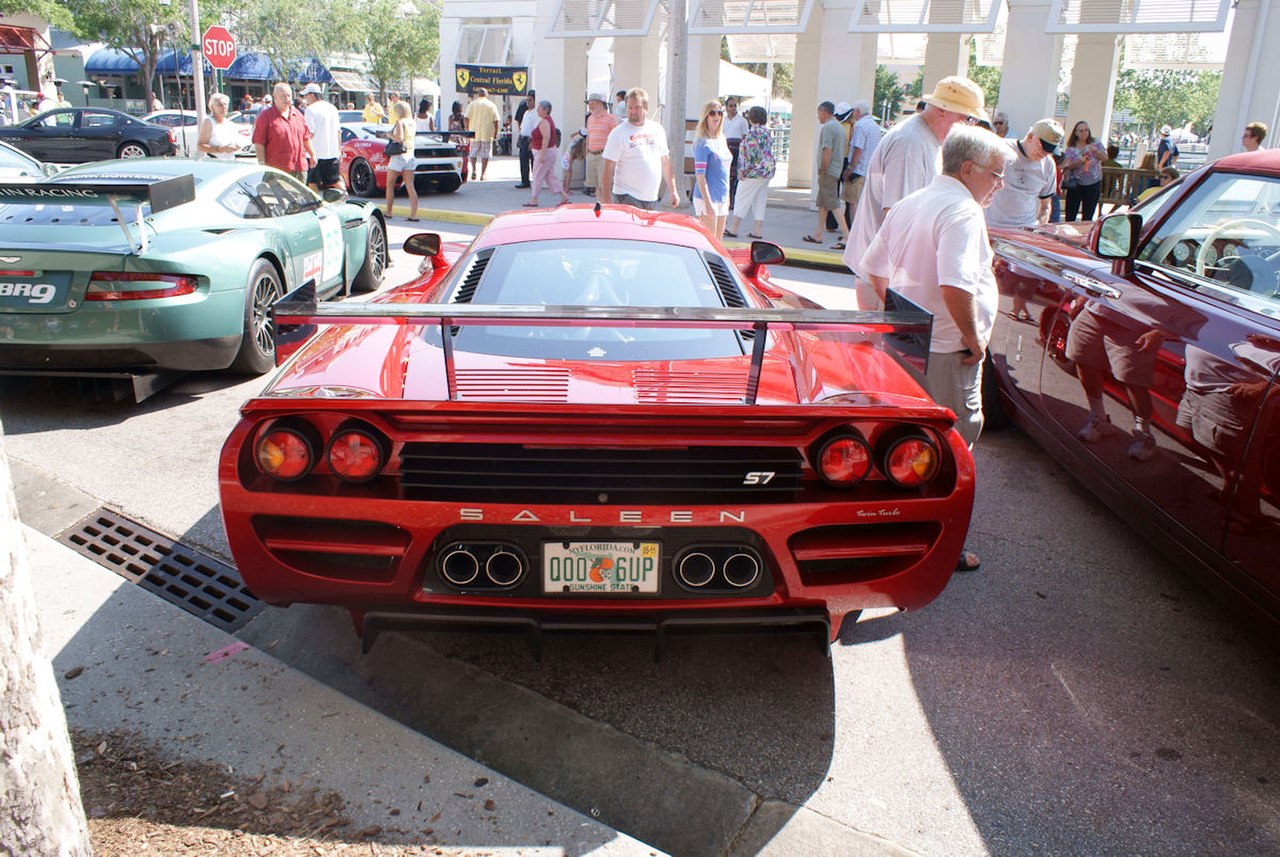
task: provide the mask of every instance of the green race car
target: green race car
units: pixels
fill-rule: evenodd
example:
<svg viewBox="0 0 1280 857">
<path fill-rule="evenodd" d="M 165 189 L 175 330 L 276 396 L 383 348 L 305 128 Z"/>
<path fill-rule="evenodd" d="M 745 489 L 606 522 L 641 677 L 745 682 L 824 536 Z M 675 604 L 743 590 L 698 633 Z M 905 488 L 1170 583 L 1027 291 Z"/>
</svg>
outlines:
<svg viewBox="0 0 1280 857">
<path fill-rule="evenodd" d="M 86 164 L 34 183 L 0 182 L 0 373 L 115 377 L 229 368 L 244 373 L 263 373 L 274 366 L 275 332 L 268 309 L 282 294 L 312 282 L 320 299 L 379 287 L 389 257 L 385 223 L 379 208 L 365 201 L 347 201 L 331 191 L 325 200 L 287 174 L 261 165 L 211 161 L 147 159 Z"/>
</svg>

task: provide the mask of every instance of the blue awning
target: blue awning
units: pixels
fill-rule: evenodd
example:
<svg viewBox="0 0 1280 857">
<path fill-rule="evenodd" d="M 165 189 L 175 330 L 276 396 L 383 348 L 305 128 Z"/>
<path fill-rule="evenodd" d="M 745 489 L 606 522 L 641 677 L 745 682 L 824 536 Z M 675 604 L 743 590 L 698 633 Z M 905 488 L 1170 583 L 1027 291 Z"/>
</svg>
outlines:
<svg viewBox="0 0 1280 857">
<path fill-rule="evenodd" d="M 273 80 L 278 78 L 266 53 L 246 53 L 238 56 L 224 73 L 224 78 L 246 80 Z"/>
<path fill-rule="evenodd" d="M 299 70 L 290 76 L 290 81 L 306 83 L 312 82 L 319 83 L 331 83 L 333 79 L 329 72 L 317 57 L 309 57 Z"/>
<path fill-rule="evenodd" d="M 137 72 L 140 67 L 138 62 L 129 54 L 114 48 L 102 48 L 92 53 L 85 62 L 85 72 L 89 75 L 127 75 Z"/>
<path fill-rule="evenodd" d="M 174 51 L 167 51 L 158 61 L 156 70 L 159 75 L 174 75 L 175 63 L 175 55 Z M 178 69 L 177 74 L 184 76 L 190 76 L 192 66 L 190 53 L 179 53 L 180 61 L 177 65 Z M 205 75 L 212 74 L 212 68 L 206 59 L 203 64 Z"/>
</svg>

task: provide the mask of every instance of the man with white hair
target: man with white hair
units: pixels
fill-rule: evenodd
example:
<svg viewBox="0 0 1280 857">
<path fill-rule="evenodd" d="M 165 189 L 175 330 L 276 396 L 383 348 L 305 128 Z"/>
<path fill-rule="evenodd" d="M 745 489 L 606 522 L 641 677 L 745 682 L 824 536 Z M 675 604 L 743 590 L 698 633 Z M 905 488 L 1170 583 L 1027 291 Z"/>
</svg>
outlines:
<svg viewBox="0 0 1280 857">
<path fill-rule="evenodd" d="M 874 153 L 884 133 L 871 114 L 870 103 L 864 99 L 856 101 L 852 107 L 852 117 L 854 121 L 847 154 L 847 167 L 843 176 L 843 184 L 841 188 L 841 199 L 845 202 L 848 221 L 852 224 L 852 215 L 856 211 L 865 182 L 865 176 Z"/>
<path fill-rule="evenodd" d="M 857 275 L 857 266 L 891 207 L 909 194 L 928 185 L 940 171 L 939 152 L 950 129 L 957 124 L 987 119 L 983 91 L 970 79 L 950 75 L 939 81 L 934 90 L 923 98 L 925 108 L 897 125 L 882 138 L 868 166 L 862 194 L 856 211 L 843 261 Z M 864 309 L 879 309 L 874 292 L 863 278 L 857 277 L 858 305 Z"/>
<path fill-rule="evenodd" d="M 925 387 L 931 397 L 957 414 L 957 431 L 971 447 L 983 426 L 981 383 L 982 366 L 997 310 L 999 295 L 992 267 L 993 259 L 983 210 L 1001 187 L 1013 154 L 1007 143 L 986 129 L 957 126 L 950 131 L 942 147 L 942 171 L 929 185 L 894 204 L 857 267 L 883 304 L 886 288 L 892 288 L 934 315 Z M 957 570 L 977 570 L 979 558 L 966 550 L 959 559 Z"/>
<path fill-rule="evenodd" d="M 315 160 L 310 131 L 301 112 L 293 107 L 292 89 L 288 83 L 279 82 L 274 85 L 272 92 L 272 104 L 261 111 L 255 121 L 252 138 L 259 164 L 267 165 L 291 174 L 300 181 L 305 181 L 307 169 Z"/>
</svg>

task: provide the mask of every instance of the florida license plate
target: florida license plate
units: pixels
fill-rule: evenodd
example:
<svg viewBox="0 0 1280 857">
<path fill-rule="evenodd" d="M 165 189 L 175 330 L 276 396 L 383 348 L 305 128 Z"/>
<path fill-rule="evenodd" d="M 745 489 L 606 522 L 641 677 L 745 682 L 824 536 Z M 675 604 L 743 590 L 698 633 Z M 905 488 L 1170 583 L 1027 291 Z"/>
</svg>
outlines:
<svg viewBox="0 0 1280 857">
<path fill-rule="evenodd" d="M 543 547 L 543 592 L 548 593 L 657 593 L 659 580 L 659 542 L 544 542 Z"/>
</svg>

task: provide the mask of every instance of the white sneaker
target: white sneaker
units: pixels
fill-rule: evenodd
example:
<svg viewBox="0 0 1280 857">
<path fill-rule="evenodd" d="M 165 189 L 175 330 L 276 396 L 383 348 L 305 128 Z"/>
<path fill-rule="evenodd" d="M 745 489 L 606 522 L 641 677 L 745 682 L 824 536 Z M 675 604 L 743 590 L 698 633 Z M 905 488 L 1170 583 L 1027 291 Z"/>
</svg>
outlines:
<svg viewBox="0 0 1280 857">
<path fill-rule="evenodd" d="M 1091 414 L 1088 420 L 1077 433 L 1078 438 L 1088 443 L 1096 442 L 1104 435 L 1112 432 L 1113 428 L 1108 416 L 1099 417 Z"/>
<path fill-rule="evenodd" d="M 1157 446 L 1155 439 L 1149 432 L 1135 431 L 1133 442 L 1128 451 L 1128 455 L 1135 460 L 1143 462 L 1151 461 L 1156 456 Z"/>
</svg>

